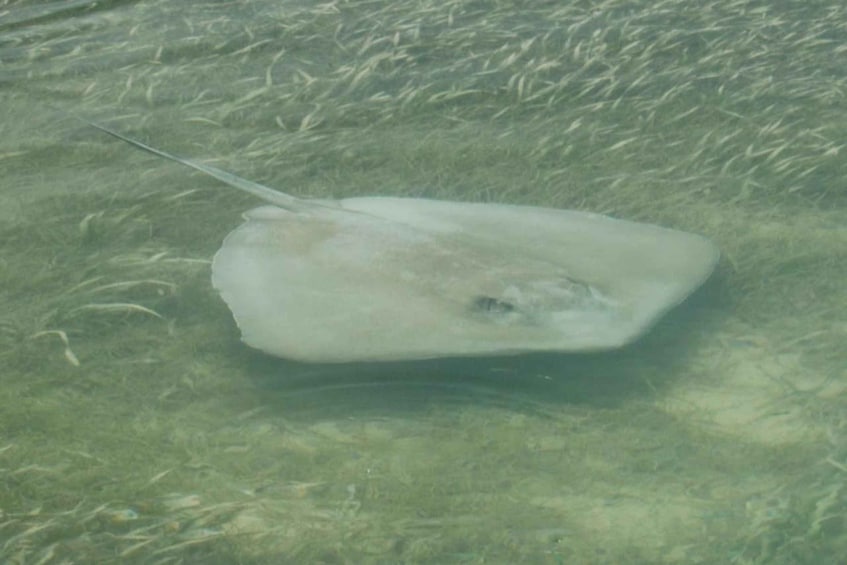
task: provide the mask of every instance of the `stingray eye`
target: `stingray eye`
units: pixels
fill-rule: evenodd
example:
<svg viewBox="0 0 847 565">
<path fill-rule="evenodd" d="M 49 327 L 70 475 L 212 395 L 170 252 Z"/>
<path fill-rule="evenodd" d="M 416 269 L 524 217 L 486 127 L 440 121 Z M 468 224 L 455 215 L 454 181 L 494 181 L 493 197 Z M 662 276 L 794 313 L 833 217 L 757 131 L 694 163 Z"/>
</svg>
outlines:
<svg viewBox="0 0 847 565">
<path fill-rule="evenodd" d="M 508 313 L 515 310 L 515 306 L 511 303 L 499 300 L 489 296 L 478 296 L 473 300 L 472 309 L 476 311 L 491 313 Z"/>
</svg>

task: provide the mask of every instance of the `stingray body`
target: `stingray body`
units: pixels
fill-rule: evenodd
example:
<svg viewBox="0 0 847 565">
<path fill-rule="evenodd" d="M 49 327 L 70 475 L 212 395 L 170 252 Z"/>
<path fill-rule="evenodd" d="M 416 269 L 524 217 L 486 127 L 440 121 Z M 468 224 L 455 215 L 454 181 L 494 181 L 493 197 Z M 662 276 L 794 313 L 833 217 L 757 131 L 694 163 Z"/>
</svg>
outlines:
<svg viewBox="0 0 847 565">
<path fill-rule="evenodd" d="M 442 357 L 502 355 L 544 351 L 577 352 L 618 348 L 637 339 L 671 308 L 682 301 L 709 277 L 720 255 L 716 247 L 702 236 L 591 213 L 526 206 L 386 197 L 359 197 L 334 201 L 300 199 L 212 167 L 166 153 L 99 125 L 91 125 L 137 147 L 201 171 L 260 198 L 269 204 L 246 212 L 244 223 L 226 237 L 212 264 L 212 282 L 232 312 L 246 344 L 276 356 L 299 361 L 325 363 L 412 360 Z"/>
</svg>

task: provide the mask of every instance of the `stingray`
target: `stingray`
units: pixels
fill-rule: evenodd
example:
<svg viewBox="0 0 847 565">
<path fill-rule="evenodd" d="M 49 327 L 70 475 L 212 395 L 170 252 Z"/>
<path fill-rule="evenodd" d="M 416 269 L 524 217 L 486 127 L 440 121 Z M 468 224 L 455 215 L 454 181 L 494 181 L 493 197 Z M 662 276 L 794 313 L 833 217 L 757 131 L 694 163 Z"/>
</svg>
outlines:
<svg viewBox="0 0 847 565">
<path fill-rule="evenodd" d="M 717 247 L 703 236 L 588 212 L 519 205 L 380 196 L 353 197 L 336 200 L 298 198 L 216 168 L 159 150 L 101 125 L 90 125 L 135 147 L 202 172 L 263 200 L 267 204 L 244 213 L 244 222 L 226 237 L 212 264 L 212 284 L 228 306 L 246 344 L 274 356 L 302 362 L 327 363 L 418 360 L 446 357 L 509 355 L 537 352 L 587 352 L 620 348 L 638 339 L 672 308 L 682 302 L 710 276 L 720 256 Z"/>
</svg>

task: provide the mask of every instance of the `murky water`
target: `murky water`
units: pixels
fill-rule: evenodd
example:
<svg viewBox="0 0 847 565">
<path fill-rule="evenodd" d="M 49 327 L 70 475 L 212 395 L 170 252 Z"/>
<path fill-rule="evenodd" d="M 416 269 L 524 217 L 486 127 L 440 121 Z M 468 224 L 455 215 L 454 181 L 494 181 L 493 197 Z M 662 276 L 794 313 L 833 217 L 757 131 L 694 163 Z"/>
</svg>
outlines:
<svg viewBox="0 0 847 565">
<path fill-rule="evenodd" d="M 845 552 L 845 335 L 847 240 L 844 155 L 847 12 L 838 2 L 602 2 L 257 2 L 7 2 L 0 4 L 0 488 L 0 557 L 11 563 L 97 562 L 190 563 L 821 563 L 838 561 Z M 254 199 L 114 141 L 69 115 L 98 121 L 160 147 L 301 196 L 403 195 L 584 209 L 701 233 L 718 243 L 725 257 L 713 280 L 636 345 L 618 353 L 326 366 L 301 365 L 263 356 L 241 345 L 233 320 L 209 282 L 209 260 Z"/>
</svg>

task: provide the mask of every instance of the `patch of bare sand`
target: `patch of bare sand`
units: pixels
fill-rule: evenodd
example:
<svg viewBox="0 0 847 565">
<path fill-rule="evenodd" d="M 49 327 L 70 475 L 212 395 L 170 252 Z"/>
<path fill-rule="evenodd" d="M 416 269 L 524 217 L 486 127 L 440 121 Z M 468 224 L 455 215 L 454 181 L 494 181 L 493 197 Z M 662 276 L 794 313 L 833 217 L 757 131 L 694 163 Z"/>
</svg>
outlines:
<svg viewBox="0 0 847 565">
<path fill-rule="evenodd" d="M 709 430 L 739 436 L 754 442 L 767 445 L 788 445 L 820 439 L 826 431 L 823 423 L 814 418 L 814 401 L 847 393 L 847 382 L 830 379 L 824 374 L 804 363 L 800 353 L 789 349 L 776 347 L 765 338 L 752 332 L 744 334 L 735 332 L 732 336 L 721 336 L 703 352 L 701 363 L 692 369 L 695 375 L 682 380 L 659 401 L 661 408 L 668 412 Z"/>
</svg>

